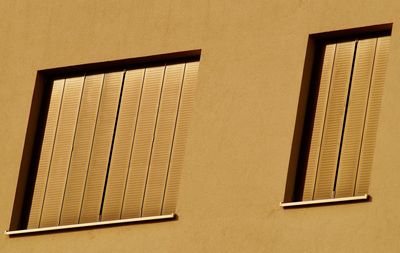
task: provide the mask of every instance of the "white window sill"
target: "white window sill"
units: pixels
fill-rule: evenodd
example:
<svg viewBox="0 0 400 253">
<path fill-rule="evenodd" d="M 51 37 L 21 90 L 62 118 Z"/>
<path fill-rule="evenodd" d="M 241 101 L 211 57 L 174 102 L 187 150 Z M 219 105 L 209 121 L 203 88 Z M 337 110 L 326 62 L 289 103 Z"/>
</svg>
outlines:
<svg viewBox="0 0 400 253">
<path fill-rule="evenodd" d="M 289 202 L 283 203 L 285 202 L 280 202 L 280 206 L 284 208 L 287 207 L 303 206 L 308 205 L 316 205 L 328 203 L 342 202 L 355 201 L 367 200 L 368 198 L 368 194 L 366 194 L 361 196 L 357 196 L 338 198 L 327 199 L 315 200 L 305 201 L 293 202 Z"/>
<path fill-rule="evenodd" d="M 59 230 L 64 230 L 78 228 L 91 227 L 109 225 L 113 224 L 132 223 L 138 222 L 158 220 L 171 219 L 175 218 L 175 214 L 167 214 L 169 215 L 152 216 L 148 217 L 134 218 L 117 220 L 96 222 L 77 224 L 48 227 L 30 229 L 10 231 L 6 231 L 3 233 L 10 236 L 13 235 L 26 234 Z"/>
</svg>

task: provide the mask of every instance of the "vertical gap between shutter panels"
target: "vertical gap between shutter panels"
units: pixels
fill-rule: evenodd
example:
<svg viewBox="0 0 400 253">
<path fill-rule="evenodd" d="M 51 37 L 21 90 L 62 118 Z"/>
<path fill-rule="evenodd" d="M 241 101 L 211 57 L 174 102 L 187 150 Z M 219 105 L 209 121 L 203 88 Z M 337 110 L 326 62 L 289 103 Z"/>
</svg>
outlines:
<svg viewBox="0 0 400 253">
<path fill-rule="evenodd" d="M 372 65 L 372 69 L 370 79 L 370 83 L 368 93 L 368 97 L 366 105 L 366 107 L 364 115 L 364 121 L 362 130 L 361 143 L 360 141 L 359 154 L 358 161 L 356 169 L 355 178 L 355 180 L 353 192 L 353 196 L 355 195 L 356 185 L 357 185 L 358 173 L 361 157 L 361 151 L 364 137 L 364 133 L 366 122 L 368 108 L 370 95 L 371 91 L 372 82 L 373 82 L 372 78 L 374 73 L 375 62 L 377 49 L 378 43 L 378 37 L 375 42 L 375 48 L 373 61 Z"/>
<path fill-rule="evenodd" d="M 143 194 L 142 202 L 141 207 L 140 217 L 142 217 L 143 212 L 143 208 L 146 192 L 147 184 L 148 180 L 149 172 L 153 150 L 155 138 L 155 134 L 156 134 L 158 118 L 159 116 L 160 104 L 163 92 L 164 82 L 165 77 L 166 69 L 167 64 L 164 64 L 164 69 L 163 76 L 162 80 L 160 93 L 158 103 L 157 112 L 157 116 L 155 122 L 151 147 L 148 165 L 147 168 L 147 172 L 144 189 Z"/>
<path fill-rule="evenodd" d="M 170 151 L 166 176 L 166 179 L 164 185 L 163 198 L 162 196 L 161 204 L 160 215 L 161 215 L 163 210 L 164 204 L 165 195 L 167 184 L 169 177 L 169 173 L 172 155 L 174 144 L 176 130 L 181 103 L 181 99 L 182 95 L 184 81 L 185 77 L 186 67 L 186 62 L 184 68 L 182 77 L 180 90 L 178 102 L 178 106 L 176 115 L 175 119 L 175 123 L 173 133 Z"/>
<path fill-rule="evenodd" d="M 134 132 L 131 146 L 130 151 L 128 166 L 127 174 L 126 175 L 125 182 L 123 194 L 122 196 L 123 196 L 122 202 L 120 210 L 120 219 L 122 216 L 122 212 L 124 204 L 125 198 L 125 194 L 130 171 L 131 160 L 133 151 L 133 147 L 135 142 L 135 138 L 137 129 L 137 125 L 139 116 L 143 91 L 144 82 L 146 74 L 146 69 L 148 68 L 144 68 L 144 71 L 142 79 L 141 89 L 139 97 L 139 102 L 137 111 L 136 116 L 135 124 L 135 128 Z"/>
<path fill-rule="evenodd" d="M 102 194 L 102 198 L 100 206 L 99 215 L 99 219 L 101 222 L 102 218 L 102 212 L 104 203 L 105 195 L 107 184 L 110 168 L 110 166 L 112 155 L 114 144 L 114 140 L 116 132 L 118 120 L 119 118 L 120 104 L 121 106 L 122 95 L 124 87 L 125 78 L 126 74 L 126 70 L 124 70 L 123 73 L 122 81 L 119 98 L 117 112 L 116 111 L 116 116 L 112 138 L 111 146 L 109 156 L 107 167 L 107 171 L 106 172 L 104 185 Z"/>
<path fill-rule="evenodd" d="M 89 170 L 91 159 L 93 147 L 93 143 L 94 141 L 97 124 L 99 112 L 99 108 L 101 103 L 103 90 L 104 89 L 105 73 L 103 73 L 102 88 L 101 87 L 100 98 L 98 104 L 96 119 L 96 121 L 94 129 L 94 133 L 92 139 L 92 144 L 90 150 L 90 155 L 88 165 L 86 172 L 85 182 L 84 184 L 81 202 L 79 215 L 78 219 L 78 223 L 80 223 L 80 220 L 82 212 L 82 208 L 84 197 L 84 192 L 86 188 L 87 181 Z"/>
<path fill-rule="evenodd" d="M 69 160 L 68 169 L 67 175 L 65 180 L 64 191 L 61 203 L 61 207 L 59 217 L 58 225 L 60 225 L 61 220 L 61 216 L 63 208 L 64 203 L 65 191 L 67 186 L 68 178 L 70 170 L 72 156 L 74 148 L 76 135 L 79 117 L 82 103 L 82 99 L 85 85 L 86 75 L 85 73 L 83 80 L 81 95 L 79 103 L 79 107 L 78 111 L 77 118 L 75 125 L 74 138 L 73 136 L 72 148 Z"/>
<path fill-rule="evenodd" d="M 357 50 L 358 44 L 358 40 L 356 40 L 355 43 L 355 48 L 354 50 L 352 63 L 350 75 L 349 86 L 347 94 L 346 103 L 345 107 L 343 123 L 342 130 L 339 147 L 338 157 L 337 161 L 336 170 L 333 187 L 333 198 L 335 198 L 335 194 L 338 174 L 339 166 L 340 166 L 341 150 L 342 152 L 343 139 L 346 126 L 347 113 L 349 104 L 349 100 L 352 84 L 355 61 Z"/>
<path fill-rule="evenodd" d="M 44 202 L 46 194 L 48 182 L 50 171 L 52 161 L 54 150 L 56 135 L 57 137 L 58 124 L 60 116 L 60 111 L 62 106 L 65 87 L 66 79 L 64 79 L 62 95 L 61 96 L 61 101 L 59 107 L 59 112 L 57 116 L 57 121 L 56 128 L 54 136 L 53 145 L 51 153 L 50 163 L 49 164 L 49 168 L 47 173 L 45 190 L 43 196 L 41 207 L 40 215 L 39 218 L 38 227 L 40 227 L 40 225 L 42 217 Z M 53 87 L 54 85 L 54 80 L 53 82 Z"/>
<path fill-rule="evenodd" d="M 315 174 L 314 184 L 312 198 L 313 200 L 314 198 L 315 191 L 317 178 L 318 173 L 319 165 L 321 153 L 322 142 L 324 134 L 325 128 L 326 118 L 328 105 L 329 103 L 329 95 L 331 90 L 332 78 L 334 71 L 336 55 L 337 48 L 337 44 L 335 44 L 335 47 L 332 67 L 328 91 L 326 104 L 325 107 L 325 111 L 323 127 L 321 135 L 321 139 L 320 141 L 317 166 Z M 323 62 L 320 63 L 323 64 Z M 326 49 L 326 44 L 325 47 Z"/>
</svg>

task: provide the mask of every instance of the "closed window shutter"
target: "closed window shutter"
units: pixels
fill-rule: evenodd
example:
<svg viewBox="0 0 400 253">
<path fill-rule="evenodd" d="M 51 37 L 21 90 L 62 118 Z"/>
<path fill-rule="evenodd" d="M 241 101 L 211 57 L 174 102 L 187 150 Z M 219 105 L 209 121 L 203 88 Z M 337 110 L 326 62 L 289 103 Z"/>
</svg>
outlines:
<svg viewBox="0 0 400 253">
<path fill-rule="evenodd" d="M 67 183 L 65 191 L 64 199 L 60 221 L 60 225 L 78 224 L 86 178 L 89 161 L 92 148 L 92 144 L 96 122 L 104 76 L 104 74 L 86 76 L 85 80 L 75 136 L 74 147 L 72 154 Z"/>
<path fill-rule="evenodd" d="M 40 223 L 40 227 L 53 226 L 58 225 L 59 221 L 61 208 L 63 200 L 64 192 L 73 144 L 78 112 L 80 103 L 84 79 L 83 77 L 66 79 L 60 112 L 58 125 L 56 133 L 53 153 L 49 171 L 46 192 L 43 203 L 42 212 Z"/>
<path fill-rule="evenodd" d="M 157 216 L 165 213 L 170 214 L 175 211 L 180 172 L 183 166 L 184 147 L 193 99 L 193 93 L 197 76 L 198 62 L 188 62 L 94 75 L 88 75 L 54 81 L 51 93 L 34 188 L 31 207 L 28 219 L 28 228 L 45 227 L 149 216 Z"/>
<path fill-rule="evenodd" d="M 121 210 L 124 197 L 127 175 L 129 168 L 133 142 L 135 136 L 138 112 L 142 93 L 143 81 L 145 69 L 126 71 L 124 86 L 122 95 L 119 115 L 110 167 L 105 196 L 102 216 L 102 220 L 112 220 L 121 218 Z"/>
<path fill-rule="evenodd" d="M 94 222 L 99 220 L 100 211 L 109 159 L 113 138 L 118 106 L 123 77 L 124 72 L 115 72 L 111 73 L 105 74 L 99 109 L 97 117 L 97 121 L 89 164 L 85 187 L 79 223 Z"/>
<path fill-rule="evenodd" d="M 365 115 L 370 87 L 371 76 L 373 65 L 375 52 L 376 38 L 358 41 L 354 64 L 351 86 L 348 100 L 347 113 L 344 132 L 336 186 L 335 197 L 344 197 L 353 196 L 359 158 L 361 144 L 363 135 Z"/>
<path fill-rule="evenodd" d="M 199 65 L 199 62 L 193 62 L 189 63 L 186 63 L 179 106 L 175 131 L 174 140 L 172 144 L 172 148 L 170 162 L 167 175 L 162 207 L 161 214 L 168 214 L 173 213 L 176 211 L 179 188 L 179 184 L 183 167 L 183 162 L 186 142 L 193 103 Z"/>
<path fill-rule="evenodd" d="M 54 143 L 58 122 L 60 109 L 63 95 L 64 85 L 65 80 L 64 79 L 60 80 L 57 80 L 53 82 L 51 94 L 51 98 L 49 103 L 49 107 L 45 124 L 45 130 L 41 150 L 37 172 L 31 207 L 30 210 L 27 228 L 35 228 L 39 227 L 40 220 L 42 211 L 42 207 L 45 194 L 46 190 L 48 174 L 52 157 Z"/>
<path fill-rule="evenodd" d="M 390 46 L 390 36 L 386 36 L 377 39 L 376 52 L 369 95 L 363 139 L 361 148 L 357 179 L 355 191 L 355 195 L 367 194 L 369 186 L 371 170 L 373 162 L 373 155 L 375 147 L 376 135 L 378 127 L 379 113 L 383 92 L 383 87 L 389 54 Z"/>
<path fill-rule="evenodd" d="M 314 199 L 322 199 L 331 198 L 335 179 L 337 166 L 344 119 L 344 114 L 346 107 L 346 103 L 352 67 L 354 51 L 355 49 L 355 42 L 346 42 L 337 44 L 333 70 L 330 90 L 322 139 L 318 169 L 314 193 Z"/>
<path fill-rule="evenodd" d="M 165 66 L 161 67 L 154 67 L 146 69 L 141 100 L 135 137 L 133 145 L 130 166 L 127 177 L 126 187 L 122 210 L 121 218 L 131 218 L 140 217 L 141 213 L 144 193 L 146 185 L 147 173 L 151 156 L 152 146 L 154 139 L 154 134 L 156 122 L 160 99 L 161 90 L 164 77 Z"/>
<path fill-rule="evenodd" d="M 316 91 L 312 114 L 312 122 L 308 139 L 306 157 L 304 161 L 304 179 L 302 191 L 302 200 L 325 199 L 355 196 L 367 194 L 373 157 L 380 105 L 390 43 L 390 36 L 376 38 L 364 39 L 325 45 L 318 87 Z"/>
<path fill-rule="evenodd" d="M 161 214 L 162 201 L 170 158 L 175 127 L 184 72 L 185 68 L 185 64 L 174 64 L 166 67 L 160 103 L 158 112 L 152 151 L 151 159 L 149 164 L 146 188 L 144 195 L 142 211 L 142 216 L 152 216 Z"/>
<path fill-rule="evenodd" d="M 321 146 L 321 143 L 324 126 L 328 98 L 331 81 L 334 57 L 335 57 L 336 44 L 326 45 L 324 52 L 323 62 L 321 72 L 320 84 L 319 89 L 317 94 L 315 112 L 314 116 L 314 120 L 309 149 L 308 156 L 306 163 L 306 172 L 304 185 L 303 192 L 303 200 L 309 200 L 313 199 L 314 188 Z"/>
</svg>

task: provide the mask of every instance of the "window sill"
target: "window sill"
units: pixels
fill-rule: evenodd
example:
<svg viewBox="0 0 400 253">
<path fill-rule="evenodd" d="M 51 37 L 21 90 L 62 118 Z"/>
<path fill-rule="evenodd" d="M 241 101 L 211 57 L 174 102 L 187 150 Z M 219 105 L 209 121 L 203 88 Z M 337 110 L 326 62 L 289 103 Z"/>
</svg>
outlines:
<svg viewBox="0 0 400 253">
<path fill-rule="evenodd" d="M 367 200 L 368 198 L 368 194 L 364 194 L 366 195 L 349 197 L 338 198 L 326 199 L 317 200 L 305 201 L 293 202 L 289 202 L 283 203 L 285 202 L 280 202 L 280 206 L 284 208 L 289 207 L 303 206 L 316 205 L 326 204 L 340 202 L 358 201 Z"/>
<path fill-rule="evenodd" d="M 130 223 L 159 220 L 171 219 L 175 219 L 175 214 L 167 214 L 169 215 L 152 216 L 148 217 L 134 218 L 117 220 L 107 221 L 96 222 L 77 224 L 58 226 L 38 228 L 21 230 L 10 231 L 6 231 L 3 233 L 10 236 L 15 235 L 20 235 L 25 234 L 45 232 L 50 231 L 54 231 L 80 228 L 89 227 L 102 226 L 116 224 Z"/>
</svg>

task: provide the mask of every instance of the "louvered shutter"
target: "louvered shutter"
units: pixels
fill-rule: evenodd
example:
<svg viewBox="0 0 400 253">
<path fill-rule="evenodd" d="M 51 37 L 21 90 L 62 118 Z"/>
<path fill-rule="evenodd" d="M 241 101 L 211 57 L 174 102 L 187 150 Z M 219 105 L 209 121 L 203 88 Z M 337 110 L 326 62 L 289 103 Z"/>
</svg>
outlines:
<svg viewBox="0 0 400 253">
<path fill-rule="evenodd" d="M 346 103 L 352 67 L 353 58 L 355 47 L 355 42 L 346 42 L 337 44 L 330 89 L 324 125 L 324 129 L 321 144 L 319 161 L 314 193 L 314 199 L 324 199 L 333 197 L 332 195 L 336 173 L 338 158 L 340 150 L 340 145 L 346 107 Z"/>
<path fill-rule="evenodd" d="M 162 86 L 164 76 L 165 66 L 162 67 L 157 67 L 147 68 L 144 80 L 140 107 L 137 122 L 135 138 L 132 149 L 131 160 L 127 178 L 125 194 L 122 209 L 122 213 L 121 218 L 141 217 L 143 198 L 146 185 L 147 176 L 153 145 L 155 128 Z"/>
<path fill-rule="evenodd" d="M 63 95 L 64 85 L 65 79 L 61 80 L 57 80 L 53 82 L 52 90 L 51 95 L 47 117 L 45 124 L 45 130 L 41 150 L 34 189 L 30 211 L 28 219 L 28 228 L 35 228 L 39 227 L 40 220 L 42 212 L 42 207 L 47 185 L 47 180 L 51 162 L 54 144 L 58 122 L 60 109 Z"/>
<path fill-rule="evenodd" d="M 160 102 L 158 112 L 151 158 L 148 169 L 148 173 L 146 185 L 146 189 L 144 195 L 142 211 L 142 216 L 153 216 L 161 214 L 162 203 L 165 187 L 165 181 L 167 177 L 168 169 L 170 161 L 172 144 L 174 135 L 177 115 L 185 65 L 186 64 L 175 64 L 166 67 Z"/>
<path fill-rule="evenodd" d="M 61 214 L 60 225 L 74 224 L 78 223 L 86 178 L 92 146 L 93 139 L 100 99 L 102 88 L 103 86 L 104 74 L 87 76 L 86 75 L 84 86 L 75 136 L 74 148 L 72 152 L 70 165 L 67 183 L 65 191 L 63 205 Z"/>
<path fill-rule="evenodd" d="M 104 81 L 97 118 L 97 122 L 93 141 L 93 145 L 91 153 L 85 186 L 79 223 L 94 222 L 99 220 L 100 211 L 102 200 L 104 187 L 111 148 L 112 146 L 114 130 L 119 102 L 123 76 L 123 72 L 116 72 L 105 74 Z"/>
<path fill-rule="evenodd" d="M 335 56 L 336 44 L 332 44 L 330 45 L 326 45 L 324 52 L 323 63 L 322 65 L 320 83 L 318 93 L 316 94 L 317 98 L 316 107 L 314 115 L 314 119 L 308 155 L 307 159 L 307 163 L 305 167 L 306 172 L 304 185 L 303 192 L 303 200 L 309 200 L 313 199 L 314 189 L 316 176 L 318 165 L 321 146 L 322 135 L 324 127 L 325 117 L 327 106 L 328 97 L 330 88 L 333 65 L 334 58 Z"/>
<path fill-rule="evenodd" d="M 58 125 L 55 138 L 51 163 L 48 175 L 46 193 L 44 198 L 40 223 L 40 227 L 55 226 L 59 224 L 60 213 L 61 209 L 68 172 L 73 144 L 76 125 L 84 79 L 83 77 L 66 79 L 65 84 L 62 102 L 60 110 Z"/>
<path fill-rule="evenodd" d="M 309 138 L 304 167 L 305 173 L 304 186 L 302 190 L 302 200 L 322 199 L 346 197 L 362 195 L 367 193 L 372 164 L 382 90 L 390 43 L 390 36 L 358 40 L 325 45 L 318 87 L 316 94 L 314 111 L 307 113 L 312 113 L 311 133 Z"/>
<path fill-rule="evenodd" d="M 178 112 L 174 140 L 172 144 L 172 151 L 166 181 L 162 210 L 162 214 L 168 214 L 176 212 L 177 201 L 179 190 L 179 184 L 184 161 L 185 146 L 188 133 L 191 116 L 191 113 L 194 100 L 194 94 L 197 81 L 199 62 L 192 62 L 186 64 Z"/>
<path fill-rule="evenodd" d="M 120 219 L 122 205 L 124 197 L 126 182 L 128 172 L 130 163 L 133 143 L 135 136 L 138 112 L 142 93 L 143 81 L 145 69 L 126 71 L 125 79 L 121 101 L 119 116 L 116 131 L 112 156 L 111 158 L 109 174 L 105 195 L 103 211 L 102 216 L 102 220 L 107 220 Z"/>
<path fill-rule="evenodd" d="M 197 74 L 198 62 L 188 62 L 101 74 L 83 76 L 58 80 L 53 83 L 37 172 L 28 224 L 28 228 L 44 227 L 149 216 L 157 216 L 166 212 L 170 214 L 175 211 L 178 186 L 183 159 L 184 149 Z"/>
<path fill-rule="evenodd" d="M 389 54 L 390 46 L 390 36 L 386 36 L 377 39 L 377 42 L 375 58 L 368 103 L 362 144 L 355 191 L 355 195 L 360 195 L 367 194 L 368 192 L 371 171 L 373 163 L 373 155 L 375 147 L 376 136 L 378 125 L 379 113 L 383 92 L 383 87 Z"/>
<path fill-rule="evenodd" d="M 348 101 L 347 112 L 342 144 L 341 152 L 338 170 L 338 175 L 336 185 L 335 197 L 344 197 L 353 196 L 359 158 L 361 144 L 363 135 L 365 115 L 370 87 L 371 76 L 375 52 L 376 38 L 358 41 L 357 50 L 355 55 L 354 66 L 351 85 Z"/>
</svg>

